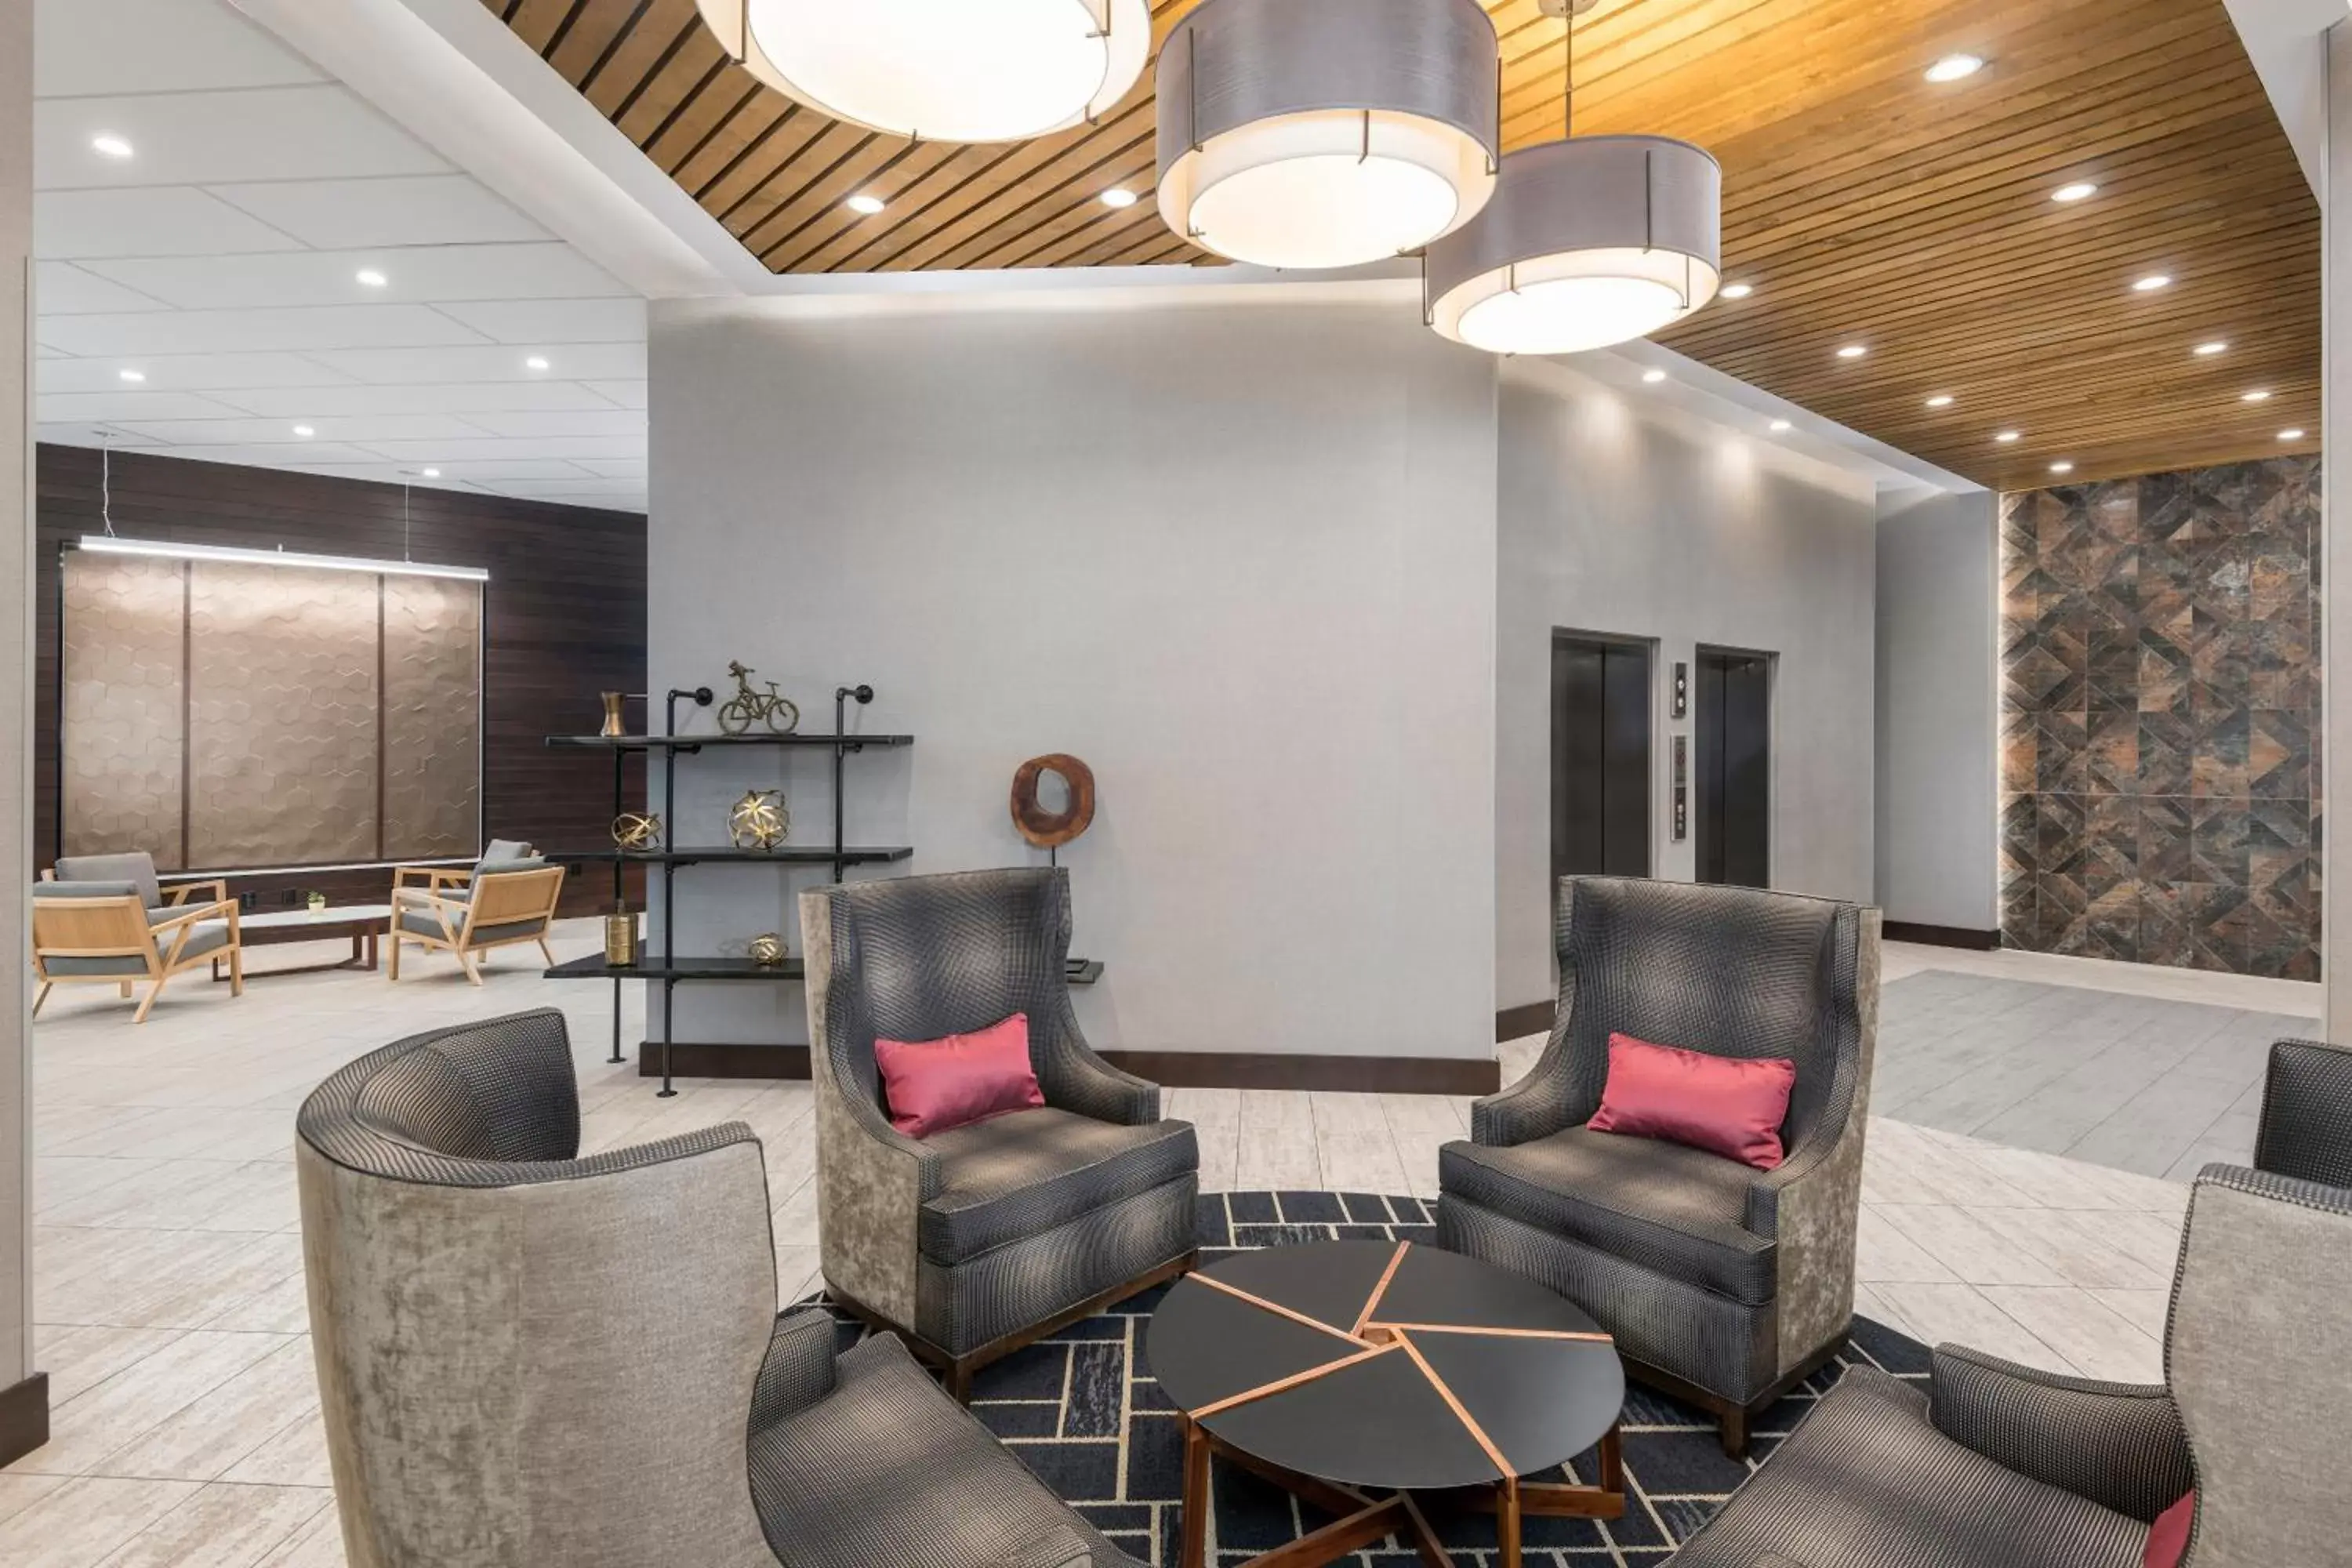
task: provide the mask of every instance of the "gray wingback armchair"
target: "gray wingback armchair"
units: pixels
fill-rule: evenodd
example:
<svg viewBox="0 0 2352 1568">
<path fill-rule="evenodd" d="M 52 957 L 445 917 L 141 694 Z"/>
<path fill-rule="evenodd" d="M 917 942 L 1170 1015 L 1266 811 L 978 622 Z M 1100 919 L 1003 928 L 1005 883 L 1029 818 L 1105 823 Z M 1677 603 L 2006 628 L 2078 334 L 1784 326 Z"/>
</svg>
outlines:
<svg viewBox="0 0 2352 1568">
<path fill-rule="evenodd" d="M 1727 1453 L 1744 1454 L 1748 1419 L 1836 1353 L 1850 1329 L 1862 1158 L 1878 1001 L 1879 912 L 1849 904 L 1768 891 L 1624 879 L 1570 877 L 1559 882 L 1555 919 L 1560 986 L 1554 1031 L 1534 1069 L 1516 1085 L 1474 1104 L 1471 1141 L 1448 1143 L 1440 1152 L 1439 1244 L 1527 1273 L 1577 1302 L 1614 1335 L 1632 1375 L 1715 1413 Z M 1786 1162 L 1769 1173 L 1681 1144 L 1588 1131 L 1607 1078 L 1609 1035 L 1614 1032 L 1727 1058 L 1792 1058 L 1798 1069 L 1783 1134 Z"/>
<path fill-rule="evenodd" d="M 2352 1451 L 2352 1407 L 2340 1375 L 2352 1349 L 2352 1189 L 2215 1164 L 2196 1179 L 2179 1259 L 2165 1344 L 2166 1385 L 2126 1386 L 2040 1372 L 1949 1345 L 1937 1349 L 1926 1394 L 1874 1369 L 1851 1370 L 1719 1512 L 1669 1561 L 1680 1568 L 2140 1568 L 2150 1522 L 2194 1486 L 2199 1499 L 2185 1568 L 2276 1568 L 2343 1563 L 2352 1533 L 2352 1492 L 2344 1486 L 2344 1454 Z"/>
<path fill-rule="evenodd" d="M 579 1159 L 580 1110 L 563 1016 L 545 1009 L 417 1036 L 362 1057 L 330 1078 L 299 1109 L 296 1153 L 316 1366 L 346 1553 L 355 1568 L 1141 1568 L 1064 1506 L 887 1335 L 839 1351 L 836 1321 L 820 1308 L 779 1314 L 761 1144 L 739 1123 Z"/>
<path fill-rule="evenodd" d="M 831 1294 L 846 1308 L 908 1338 L 916 1353 L 941 1369 L 960 1399 L 975 1367 L 1192 1267 L 1199 1152 L 1191 1124 L 1162 1119 L 1158 1087 L 1110 1067 L 1087 1046 L 1072 1010 L 1065 972 L 1072 923 L 1067 873 L 1050 868 L 1013 868 L 875 881 L 812 890 L 801 896 L 816 1110 L 822 1269 Z M 927 1040 L 984 1028 L 1018 1011 L 1028 1015 L 1032 1061 L 1046 1104 L 914 1141 L 889 1122 L 875 1059 L 875 1039 Z"/>
</svg>

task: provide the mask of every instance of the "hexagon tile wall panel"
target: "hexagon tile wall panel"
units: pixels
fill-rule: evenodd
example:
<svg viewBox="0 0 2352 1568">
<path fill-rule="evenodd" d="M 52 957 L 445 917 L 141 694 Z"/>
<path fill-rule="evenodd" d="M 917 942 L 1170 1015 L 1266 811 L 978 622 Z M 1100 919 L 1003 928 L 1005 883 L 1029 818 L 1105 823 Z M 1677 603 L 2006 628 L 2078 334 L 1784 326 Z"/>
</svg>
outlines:
<svg viewBox="0 0 2352 1568">
<path fill-rule="evenodd" d="M 2305 980 L 2317 979 L 2320 907 L 2320 645 L 2315 596 L 2321 463 L 2302 456 L 2011 494 L 2002 498 L 2002 919 L 2005 942 L 2032 950 Z"/>
</svg>

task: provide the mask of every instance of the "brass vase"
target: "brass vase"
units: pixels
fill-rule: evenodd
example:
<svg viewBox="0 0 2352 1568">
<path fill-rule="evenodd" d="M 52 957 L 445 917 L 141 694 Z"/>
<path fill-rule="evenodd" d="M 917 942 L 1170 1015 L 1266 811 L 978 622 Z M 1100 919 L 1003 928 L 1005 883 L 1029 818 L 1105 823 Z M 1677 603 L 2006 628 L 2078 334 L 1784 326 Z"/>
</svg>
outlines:
<svg viewBox="0 0 2352 1568">
<path fill-rule="evenodd" d="M 619 737 L 626 734 L 624 712 L 625 693 L 617 691 L 605 691 L 601 694 L 604 713 L 599 734 L 603 737 Z"/>
<path fill-rule="evenodd" d="M 608 965 L 617 967 L 630 966 L 636 963 L 638 952 L 638 916 L 625 909 L 615 909 L 604 917 L 604 956 Z"/>
</svg>

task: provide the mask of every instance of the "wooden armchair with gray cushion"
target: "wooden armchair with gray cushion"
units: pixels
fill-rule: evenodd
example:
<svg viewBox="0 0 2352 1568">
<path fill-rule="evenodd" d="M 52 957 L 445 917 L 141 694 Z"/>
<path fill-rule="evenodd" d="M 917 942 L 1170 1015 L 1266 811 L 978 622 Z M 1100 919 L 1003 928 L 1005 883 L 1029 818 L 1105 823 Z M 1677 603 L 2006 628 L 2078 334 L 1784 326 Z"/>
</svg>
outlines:
<svg viewBox="0 0 2352 1568">
<path fill-rule="evenodd" d="M 176 881 L 171 888 L 163 888 L 152 856 L 143 850 L 95 855 L 59 857 L 44 879 L 62 883 L 131 882 L 149 912 L 152 924 L 173 919 L 190 906 L 190 900 L 214 905 L 230 900 L 226 879 Z"/>
<path fill-rule="evenodd" d="M 546 939 L 560 903 L 566 868 L 533 858 L 497 862 L 484 861 L 470 872 L 438 873 L 465 878 L 462 886 L 420 888 L 396 884 L 394 892 L 389 979 L 400 979 L 402 949 L 408 945 L 454 953 L 470 983 L 480 986 L 479 955 L 499 947 L 525 942 L 536 943 L 549 965 L 555 962 Z"/>
<path fill-rule="evenodd" d="M 1442 1147 L 1437 1237 L 1445 1247 L 1522 1271 L 1578 1303 L 1614 1336 L 1632 1375 L 1715 1413 L 1727 1453 L 1744 1453 L 1748 1420 L 1836 1353 L 1850 1330 L 1867 1099 L 1876 1032 L 1880 914 L 1852 904 L 1756 889 L 1612 878 L 1569 877 L 1557 886 L 1558 1013 L 1549 1046 L 1525 1079 L 1473 1105 L 1471 1139 Z M 1721 1058 L 1793 1059 L 1796 1076 L 1781 1132 L 1786 1158 L 1770 1172 L 1680 1143 L 1589 1130 L 1608 1078 L 1612 1033 Z"/>
<path fill-rule="evenodd" d="M 171 978 L 187 970 L 225 960 L 228 967 L 232 995 L 242 996 L 244 984 L 237 904 L 225 896 L 203 902 L 162 903 L 149 862 L 144 882 L 133 876 L 112 881 L 83 875 L 37 881 L 32 887 L 31 931 L 32 960 L 38 988 L 32 1010 L 36 1016 L 55 984 L 111 983 L 126 999 L 142 980 L 149 985 L 134 1014 L 134 1023 L 144 1023 Z M 102 858 L 109 860 L 148 862 L 142 855 Z"/>
<path fill-rule="evenodd" d="M 532 846 L 527 842 L 492 839 L 471 868 L 428 865 L 403 865 L 394 868 L 393 888 L 396 903 L 404 891 L 416 890 L 463 903 L 468 898 L 473 879 L 486 870 L 496 870 L 537 858 Z"/>
<path fill-rule="evenodd" d="M 761 1144 L 739 1122 L 581 1158 L 579 1101 L 563 1016 L 543 1010 L 419 1035 L 362 1057 L 330 1078 L 299 1109 L 296 1152 L 313 1349 L 347 1562 L 359 1568 L 1140 1568 L 1061 1503 L 887 1335 L 839 1351 L 839 1326 L 821 1309 L 779 1313 Z"/>
<path fill-rule="evenodd" d="M 813 890 L 801 896 L 816 1110 L 822 1268 L 834 1299 L 905 1337 L 962 1398 L 975 1367 L 1192 1267 L 1195 1250 L 1198 1147 L 1191 1124 L 1161 1118 L 1159 1087 L 1110 1067 L 1086 1042 L 1072 1008 L 1066 974 L 1072 919 L 1066 872 L 1037 867 L 890 879 Z M 984 1029 L 1018 1012 L 1028 1016 L 1031 1062 L 1045 1103 L 915 1140 L 893 1129 L 877 1070 L 875 1040 L 927 1041 Z"/>
<path fill-rule="evenodd" d="M 2141 1568 L 2152 1521 L 2194 1488 L 2198 1497 L 2184 1568 L 2318 1568 L 2352 1560 L 2352 1489 L 2344 1485 L 2352 1420 L 2344 1373 L 2352 1348 L 2352 1188 L 2214 1164 L 2196 1179 L 2178 1263 L 2165 1341 L 2166 1385 L 2127 1386 L 2036 1371 L 1951 1345 L 1937 1349 L 1927 1392 L 1872 1369 L 1851 1370 L 1717 1515 L 1669 1561 L 1673 1568 Z"/>
</svg>

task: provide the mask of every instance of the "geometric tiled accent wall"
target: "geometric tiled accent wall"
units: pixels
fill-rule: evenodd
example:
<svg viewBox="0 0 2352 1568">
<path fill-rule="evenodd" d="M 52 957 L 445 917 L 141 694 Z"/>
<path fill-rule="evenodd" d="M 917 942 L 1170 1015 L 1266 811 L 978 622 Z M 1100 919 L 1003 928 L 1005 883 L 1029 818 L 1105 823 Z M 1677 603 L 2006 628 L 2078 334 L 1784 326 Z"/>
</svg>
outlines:
<svg viewBox="0 0 2352 1568">
<path fill-rule="evenodd" d="M 2289 458 L 2005 495 L 2001 500 L 2001 919 L 2006 944 L 2038 951 L 2304 980 L 2318 979 L 2322 778 L 2319 772 L 2320 653 L 2315 554 L 2319 542 L 2320 458 Z"/>
</svg>

